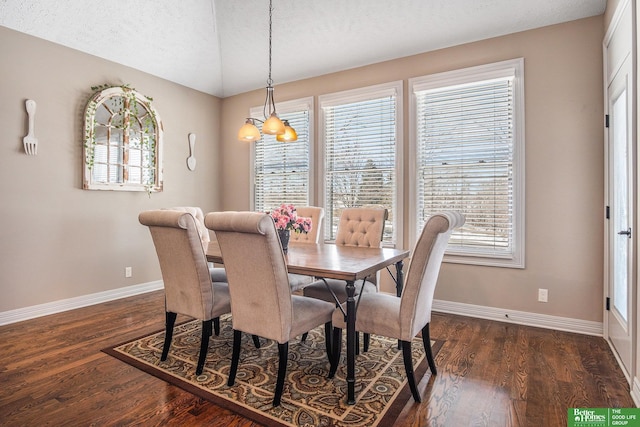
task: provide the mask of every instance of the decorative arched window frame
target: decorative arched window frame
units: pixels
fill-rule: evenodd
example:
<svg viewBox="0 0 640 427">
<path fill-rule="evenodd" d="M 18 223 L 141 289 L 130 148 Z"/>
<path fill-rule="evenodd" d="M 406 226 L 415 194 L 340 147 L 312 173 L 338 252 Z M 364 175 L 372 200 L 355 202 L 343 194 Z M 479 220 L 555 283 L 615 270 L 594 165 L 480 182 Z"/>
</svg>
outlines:
<svg viewBox="0 0 640 427">
<path fill-rule="evenodd" d="M 87 103 L 84 120 L 84 166 L 83 189 L 94 190 L 140 191 L 150 193 L 163 191 L 162 166 L 163 138 L 163 126 L 159 115 L 151 104 L 152 99 L 125 85 L 112 87 L 101 86 L 92 89 L 98 90 Z"/>
</svg>

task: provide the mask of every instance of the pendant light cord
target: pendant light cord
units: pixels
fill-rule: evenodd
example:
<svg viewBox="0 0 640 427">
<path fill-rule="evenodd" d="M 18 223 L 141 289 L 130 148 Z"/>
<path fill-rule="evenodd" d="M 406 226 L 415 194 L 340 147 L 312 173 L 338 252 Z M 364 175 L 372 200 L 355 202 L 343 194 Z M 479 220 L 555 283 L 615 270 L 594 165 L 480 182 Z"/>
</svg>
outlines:
<svg viewBox="0 0 640 427">
<path fill-rule="evenodd" d="M 272 86 L 273 81 L 272 80 L 272 76 L 271 72 L 272 66 L 272 13 L 273 11 L 272 0 L 270 0 L 269 3 L 269 56 L 269 60 L 268 67 L 269 71 L 267 83 L 268 86 Z"/>
<path fill-rule="evenodd" d="M 263 114 L 266 120 L 273 114 L 271 113 L 276 114 L 275 100 L 273 96 L 272 63 L 272 15 L 273 9 L 272 0 L 269 0 L 269 44 L 268 67 L 267 92 Z"/>
</svg>

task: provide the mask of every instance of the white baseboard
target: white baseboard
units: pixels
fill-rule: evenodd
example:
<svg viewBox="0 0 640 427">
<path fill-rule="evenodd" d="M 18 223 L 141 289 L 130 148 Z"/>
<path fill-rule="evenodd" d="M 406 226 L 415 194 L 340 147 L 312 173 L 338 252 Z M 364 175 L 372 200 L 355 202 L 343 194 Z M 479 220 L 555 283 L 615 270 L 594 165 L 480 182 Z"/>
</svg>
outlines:
<svg viewBox="0 0 640 427">
<path fill-rule="evenodd" d="M 163 287 L 163 281 L 159 280 L 150 282 L 91 294 L 37 305 L 3 312 L 0 312 L 0 326 L 34 318 L 48 315 L 119 299 L 162 289 Z"/>
<path fill-rule="evenodd" d="M 432 309 L 436 312 L 440 312 L 485 319 L 530 326 L 597 336 L 603 336 L 603 323 L 549 315 L 511 310 L 440 300 L 434 300 Z"/>
<path fill-rule="evenodd" d="M 603 322 L 597 322 L 547 315 L 488 307 L 462 303 L 439 300 L 433 300 L 433 311 L 517 324 L 598 336 L 603 336 Z M 0 325 L 4 325 L 92 305 L 162 289 L 164 284 L 160 280 L 77 297 L 8 311 L 0 312 Z"/>
</svg>

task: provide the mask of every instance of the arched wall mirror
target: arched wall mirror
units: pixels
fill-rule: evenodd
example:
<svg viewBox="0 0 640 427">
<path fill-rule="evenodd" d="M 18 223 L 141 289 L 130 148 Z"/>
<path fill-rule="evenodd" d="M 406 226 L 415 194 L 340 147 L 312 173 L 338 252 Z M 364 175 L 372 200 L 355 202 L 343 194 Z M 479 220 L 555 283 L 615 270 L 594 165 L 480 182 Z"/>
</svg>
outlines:
<svg viewBox="0 0 640 427">
<path fill-rule="evenodd" d="M 112 190 L 157 192 L 162 191 L 162 148 L 163 132 L 162 123 L 158 114 L 151 104 L 151 99 L 126 86 L 99 88 L 90 99 L 85 110 L 84 125 L 84 166 L 83 188 L 91 190 Z"/>
</svg>

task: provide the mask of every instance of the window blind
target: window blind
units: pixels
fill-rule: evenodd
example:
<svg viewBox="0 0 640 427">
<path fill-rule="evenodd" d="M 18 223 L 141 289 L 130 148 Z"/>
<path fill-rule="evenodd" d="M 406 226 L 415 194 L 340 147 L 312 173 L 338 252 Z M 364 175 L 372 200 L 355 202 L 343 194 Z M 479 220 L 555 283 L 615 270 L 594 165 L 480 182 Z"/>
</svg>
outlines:
<svg viewBox="0 0 640 427">
<path fill-rule="evenodd" d="M 510 257 L 513 251 L 514 232 L 514 76 L 510 76 L 416 92 L 417 156 L 417 228 L 419 234 L 429 216 L 438 211 L 451 209 L 463 212 L 467 218 L 463 227 L 454 231 L 449 241 L 449 250 L 474 254 Z"/>
<path fill-rule="evenodd" d="M 389 216 L 384 232 L 383 243 L 394 243 L 393 219 L 396 196 L 396 95 L 388 95 L 370 99 L 336 105 L 324 106 L 325 200 L 325 238 L 331 241 L 335 238 L 340 215 L 345 208 L 378 205 L 388 208 Z"/>
<path fill-rule="evenodd" d="M 289 203 L 298 206 L 305 206 L 309 205 L 310 146 L 309 141 L 309 111 L 305 110 L 280 114 L 282 118 L 286 118 L 299 135 L 296 142 L 283 142 L 277 141 L 275 135 L 262 135 L 261 139 L 254 144 L 254 207 L 256 211 L 269 211 L 279 206 L 283 203 Z"/>
</svg>

